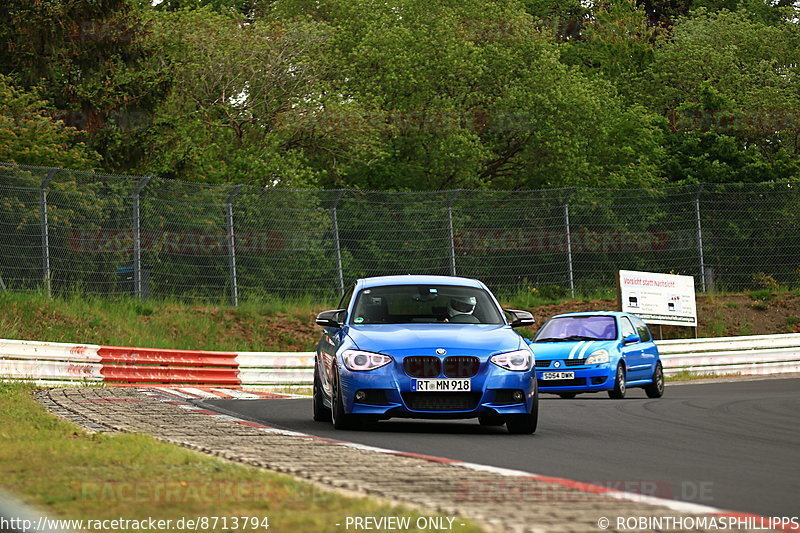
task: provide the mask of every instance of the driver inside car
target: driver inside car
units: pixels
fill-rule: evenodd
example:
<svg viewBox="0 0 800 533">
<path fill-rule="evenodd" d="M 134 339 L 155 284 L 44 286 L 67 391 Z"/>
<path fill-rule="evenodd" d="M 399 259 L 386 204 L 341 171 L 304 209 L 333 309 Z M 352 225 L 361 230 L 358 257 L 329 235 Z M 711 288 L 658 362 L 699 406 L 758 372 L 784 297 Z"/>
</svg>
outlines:
<svg viewBox="0 0 800 533">
<path fill-rule="evenodd" d="M 450 299 L 447 308 L 447 316 L 444 321 L 448 322 L 475 323 L 480 321 L 473 315 L 477 301 L 474 296 L 455 296 Z"/>
</svg>

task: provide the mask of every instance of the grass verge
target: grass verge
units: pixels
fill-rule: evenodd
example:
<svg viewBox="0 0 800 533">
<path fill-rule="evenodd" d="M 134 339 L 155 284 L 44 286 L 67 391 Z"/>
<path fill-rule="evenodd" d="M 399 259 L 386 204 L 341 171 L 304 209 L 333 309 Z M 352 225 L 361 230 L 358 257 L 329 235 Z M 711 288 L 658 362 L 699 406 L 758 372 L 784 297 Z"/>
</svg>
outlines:
<svg viewBox="0 0 800 533">
<path fill-rule="evenodd" d="M 666 382 L 688 381 L 712 379 L 737 378 L 742 376 L 742 373 L 723 374 L 705 373 L 694 373 L 687 370 L 683 370 L 679 372 L 665 377 Z"/>
<path fill-rule="evenodd" d="M 340 531 L 346 516 L 409 516 L 413 525 L 419 515 L 405 508 L 394 507 L 366 498 L 352 498 L 320 489 L 287 476 L 225 461 L 161 442 L 143 434 L 87 434 L 75 426 L 46 412 L 32 396 L 33 387 L 16 383 L 0 383 L 0 485 L 52 518 L 95 520 L 123 518 L 133 520 L 209 517 L 268 517 L 270 530 L 301 532 Z M 459 519 L 467 525 L 458 531 L 470 532 L 481 531 L 477 527 Z M 204 531 L 224 531 L 221 526 Z"/>
<path fill-rule="evenodd" d="M 107 298 L 79 294 L 50 298 L 44 293 L 0 292 L 0 337 L 5 338 L 125 346 L 232 351 L 308 351 L 314 344 L 308 341 L 319 333 L 313 322 L 316 310 L 311 297 L 292 300 L 245 301 L 237 308 L 206 302 L 191 303 L 167 300 L 141 301 L 128 297 Z"/>
<path fill-rule="evenodd" d="M 312 351 L 322 332 L 313 320 L 318 312 L 336 306 L 335 299 L 307 295 L 291 299 L 266 298 L 245 300 L 236 308 L 224 303 L 199 300 L 193 302 L 158 299 L 141 301 L 128 297 L 107 298 L 76 293 L 50 298 L 42 292 L 0 292 L 0 338 L 160 348 L 235 351 Z M 800 332 L 800 293 L 789 291 L 755 291 L 750 294 L 728 295 L 717 294 L 699 295 L 697 300 L 700 328 L 696 333 L 702 337 Z M 504 307 L 531 310 L 537 318 L 537 326 L 519 330 L 522 335 L 530 338 L 544 321 L 555 314 L 574 311 L 592 311 L 615 308 L 614 294 L 608 290 L 584 291 L 571 298 L 556 286 L 497 294 Z M 652 328 L 658 338 L 691 338 L 695 333 L 690 328 L 670 326 Z"/>
</svg>

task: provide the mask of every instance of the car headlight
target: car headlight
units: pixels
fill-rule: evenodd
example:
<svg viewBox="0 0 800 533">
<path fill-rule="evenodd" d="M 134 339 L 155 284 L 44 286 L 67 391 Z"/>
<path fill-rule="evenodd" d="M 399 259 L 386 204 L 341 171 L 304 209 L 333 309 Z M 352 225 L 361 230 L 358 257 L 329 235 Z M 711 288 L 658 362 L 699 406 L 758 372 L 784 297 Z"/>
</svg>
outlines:
<svg viewBox="0 0 800 533">
<path fill-rule="evenodd" d="M 494 364 L 505 369 L 515 371 L 526 371 L 532 368 L 534 359 L 533 354 L 530 349 L 522 349 L 520 350 L 493 355 L 489 360 Z"/>
<path fill-rule="evenodd" d="M 607 350 L 603 349 L 592 352 L 584 363 L 588 365 L 595 364 L 609 363 L 610 359 L 610 356 Z"/>
<path fill-rule="evenodd" d="M 389 364 L 393 359 L 389 356 L 375 353 L 356 350 L 347 350 L 342 353 L 342 358 L 345 365 L 350 371 L 367 371 L 376 369 Z"/>
</svg>

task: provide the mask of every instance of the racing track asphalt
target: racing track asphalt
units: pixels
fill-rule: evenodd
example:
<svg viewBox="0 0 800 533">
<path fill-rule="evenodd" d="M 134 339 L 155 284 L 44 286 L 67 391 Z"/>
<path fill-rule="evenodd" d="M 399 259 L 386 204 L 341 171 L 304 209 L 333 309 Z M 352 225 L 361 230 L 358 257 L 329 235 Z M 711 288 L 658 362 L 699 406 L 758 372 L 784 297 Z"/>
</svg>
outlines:
<svg viewBox="0 0 800 533">
<path fill-rule="evenodd" d="M 535 436 L 508 435 L 504 427 L 480 427 L 476 420 L 456 421 L 423 421 L 400 419 L 379 422 L 366 431 L 335 431 L 330 424 L 311 421 L 311 400 L 205 400 L 203 405 L 268 425 L 320 436 L 402 451 L 430 455 L 582 481 L 672 499 L 682 500 L 733 511 L 788 517 L 800 515 L 800 379 L 771 379 L 767 380 L 668 385 L 664 398 L 649 400 L 641 389 L 630 389 L 625 400 L 611 400 L 604 394 L 580 395 L 571 401 L 548 395 L 541 395 L 539 427 Z"/>
</svg>

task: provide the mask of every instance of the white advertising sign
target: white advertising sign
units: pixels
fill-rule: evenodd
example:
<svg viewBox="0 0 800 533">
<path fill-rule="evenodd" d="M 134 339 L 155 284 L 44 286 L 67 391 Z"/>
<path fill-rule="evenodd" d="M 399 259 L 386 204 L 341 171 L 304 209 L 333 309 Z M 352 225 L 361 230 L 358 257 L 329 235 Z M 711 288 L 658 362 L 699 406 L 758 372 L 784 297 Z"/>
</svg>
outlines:
<svg viewBox="0 0 800 533">
<path fill-rule="evenodd" d="M 636 315 L 649 324 L 697 326 L 697 315 L 695 299 L 695 289 L 693 276 L 688 276 L 619 270 L 619 279 L 621 310 Z"/>
</svg>

